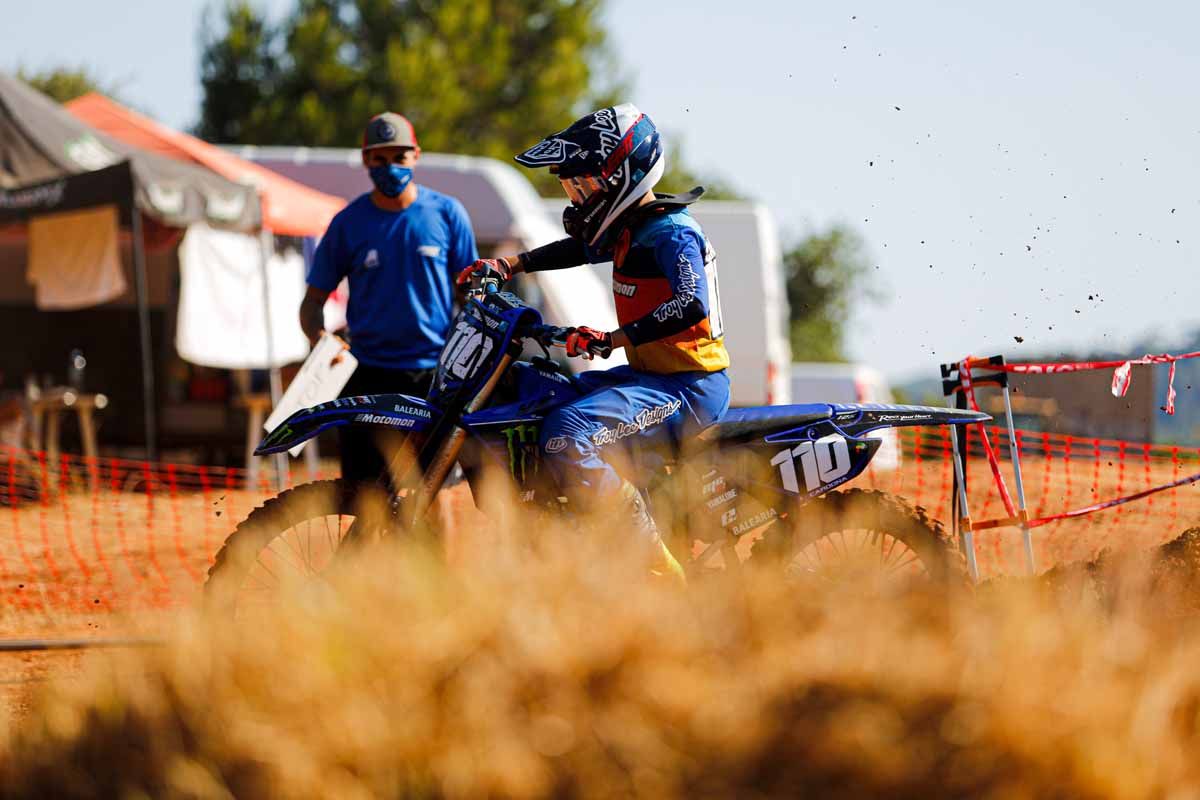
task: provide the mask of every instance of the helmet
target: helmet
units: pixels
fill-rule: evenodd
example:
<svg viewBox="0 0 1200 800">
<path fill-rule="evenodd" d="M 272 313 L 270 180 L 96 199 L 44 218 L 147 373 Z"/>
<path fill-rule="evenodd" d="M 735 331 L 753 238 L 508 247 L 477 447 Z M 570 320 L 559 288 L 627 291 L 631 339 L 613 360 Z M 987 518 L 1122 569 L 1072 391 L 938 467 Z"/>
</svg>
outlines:
<svg viewBox="0 0 1200 800">
<path fill-rule="evenodd" d="M 515 157 L 516 162 L 528 167 L 547 167 L 558 176 L 572 203 L 563 213 L 564 228 L 568 234 L 593 246 L 601 245 L 620 216 L 653 188 L 663 175 L 665 168 L 665 154 L 659 132 L 649 117 L 640 112 L 633 104 L 627 103 L 598 110 L 580 119 L 564 130 L 552 135 Z"/>
</svg>

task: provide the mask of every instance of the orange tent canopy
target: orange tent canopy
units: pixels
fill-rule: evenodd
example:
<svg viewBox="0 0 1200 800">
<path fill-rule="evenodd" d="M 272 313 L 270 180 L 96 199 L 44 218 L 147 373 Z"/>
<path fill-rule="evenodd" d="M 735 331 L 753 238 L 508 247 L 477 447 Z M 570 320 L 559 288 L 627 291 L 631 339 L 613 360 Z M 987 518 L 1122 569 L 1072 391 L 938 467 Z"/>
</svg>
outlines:
<svg viewBox="0 0 1200 800">
<path fill-rule="evenodd" d="M 201 164 L 231 181 L 252 185 L 257 188 L 262 206 L 263 226 L 275 234 L 293 236 L 322 236 L 332 217 L 347 204 L 344 199 L 316 191 L 257 164 L 244 160 L 198 138 L 172 129 L 125 107 L 98 93 L 90 93 L 64 104 L 71 113 L 93 127 L 122 142 L 172 158 Z"/>
</svg>

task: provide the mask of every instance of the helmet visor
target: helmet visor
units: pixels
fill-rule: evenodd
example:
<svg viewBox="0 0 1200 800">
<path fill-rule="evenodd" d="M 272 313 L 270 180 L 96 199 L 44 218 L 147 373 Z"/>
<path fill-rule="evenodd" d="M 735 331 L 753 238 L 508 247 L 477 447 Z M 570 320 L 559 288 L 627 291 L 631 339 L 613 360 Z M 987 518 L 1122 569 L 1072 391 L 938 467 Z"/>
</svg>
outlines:
<svg viewBox="0 0 1200 800">
<path fill-rule="evenodd" d="M 581 206 L 594 194 L 603 190 L 603 185 L 596 177 L 587 175 L 559 179 L 571 203 L 576 206 Z"/>
</svg>

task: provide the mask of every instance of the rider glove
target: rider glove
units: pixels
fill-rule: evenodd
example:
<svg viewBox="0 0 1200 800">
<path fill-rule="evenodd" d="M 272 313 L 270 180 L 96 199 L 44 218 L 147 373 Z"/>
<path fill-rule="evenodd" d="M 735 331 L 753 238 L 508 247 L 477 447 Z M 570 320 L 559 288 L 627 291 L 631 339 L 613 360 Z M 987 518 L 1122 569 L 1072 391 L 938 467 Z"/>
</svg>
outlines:
<svg viewBox="0 0 1200 800">
<path fill-rule="evenodd" d="M 512 278 L 513 272 L 507 259 L 503 258 L 477 260 L 470 266 L 462 270 L 456 278 L 456 283 L 460 286 L 466 285 L 474 277 L 482 278 L 497 277 L 504 283 Z"/>
<path fill-rule="evenodd" d="M 572 328 L 566 338 L 565 347 L 567 355 L 571 357 L 580 356 L 590 359 L 595 356 L 606 358 L 610 356 L 613 349 L 612 333 L 598 331 L 588 327 L 582 326 L 577 328 Z"/>
</svg>

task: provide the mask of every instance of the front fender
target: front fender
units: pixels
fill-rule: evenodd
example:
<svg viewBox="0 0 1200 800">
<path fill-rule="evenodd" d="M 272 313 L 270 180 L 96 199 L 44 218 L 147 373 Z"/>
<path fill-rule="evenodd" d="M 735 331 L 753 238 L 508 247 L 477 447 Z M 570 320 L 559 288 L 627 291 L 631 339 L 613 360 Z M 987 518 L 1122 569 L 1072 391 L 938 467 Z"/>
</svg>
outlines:
<svg viewBox="0 0 1200 800">
<path fill-rule="evenodd" d="M 441 413 L 425 400 L 404 394 L 380 394 L 340 398 L 295 412 L 265 436 L 253 453 L 257 456 L 272 454 L 288 450 L 329 428 L 344 425 L 354 425 L 409 432 L 423 431 L 431 427 Z"/>
</svg>

